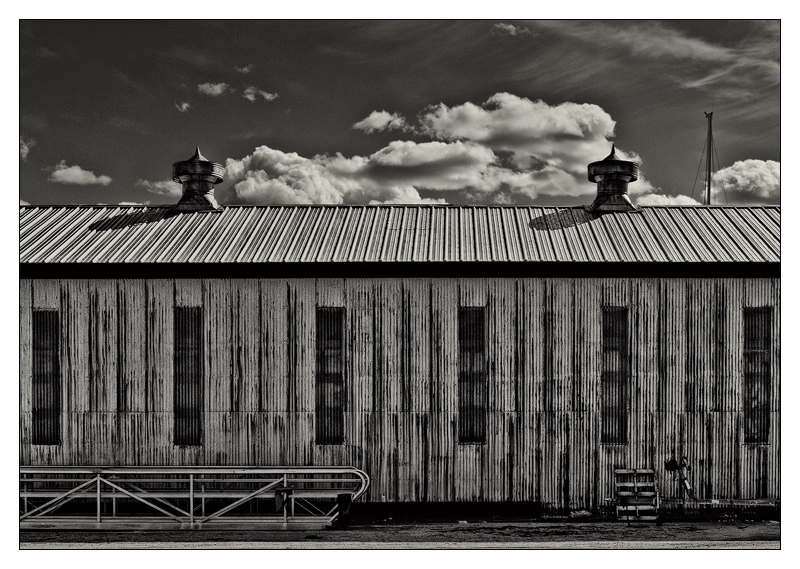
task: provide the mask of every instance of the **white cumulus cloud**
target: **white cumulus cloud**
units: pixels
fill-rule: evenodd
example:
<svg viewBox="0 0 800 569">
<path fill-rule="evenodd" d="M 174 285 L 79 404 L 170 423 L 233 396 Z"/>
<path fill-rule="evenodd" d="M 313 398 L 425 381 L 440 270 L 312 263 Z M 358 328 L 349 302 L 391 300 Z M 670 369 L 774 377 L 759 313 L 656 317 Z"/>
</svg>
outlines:
<svg viewBox="0 0 800 569">
<path fill-rule="evenodd" d="M 254 67 L 254 64 L 249 64 L 242 67 L 235 66 L 235 70 L 241 73 L 242 73 L 246 74 L 251 72 Z"/>
<path fill-rule="evenodd" d="M 218 96 L 222 95 L 229 90 L 229 85 L 223 82 L 214 84 L 214 83 L 207 82 L 207 83 L 198 84 L 198 91 L 203 94 L 211 96 Z"/>
<path fill-rule="evenodd" d="M 733 205 L 755 205 L 780 204 L 780 161 L 748 159 L 736 162 L 731 166 L 718 171 L 713 175 L 712 194 L 712 203 L 716 205 L 728 204 Z"/>
<path fill-rule="evenodd" d="M 277 94 L 264 91 L 253 86 L 248 86 L 244 91 L 243 97 L 253 102 L 255 102 L 259 96 L 260 97 L 268 101 L 272 101 L 278 98 Z"/>
<path fill-rule="evenodd" d="M 226 159 L 226 177 L 234 183 L 235 198 L 245 203 L 260 204 L 336 204 L 345 203 L 345 197 L 359 189 L 357 182 L 333 175 L 326 166 L 324 158 L 307 159 L 295 153 L 286 153 L 263 146 L 255 149 L 254 153 L 241 160 Z"/>
<path fill-rule="evenodd" d="M 442 142 L 438 141 L 419 143 L 411 141 L 395 141 L 368 157 L 356 157 L 349 159 L 339 156 L 330 159 L 330 169 L 341 175 L 348 175 L 366 185 L 389 187 L 408 185 L 421 189 L 444 191 L 459 190 L 468 188 L 483 192 L 490 192 L 505 182 L 518 186 L 523 185 L 530 179 L 526 174 L 519 174 L 496 166 L 498 158 L 490 149 L 468 142 Z"/>
<path fill-rule="evenodd" d="M 534 101 L 507 93 L 497 93 L 480 106 L 469 102 L 451 108 L 442 103 L 428 109 L 422 116 L 423 131 L 442 139 L 467 139 L 495 149 L 513 151 L 521 163 L 525 163 L 528 156 L 547 161 L 556 166 L 583 172 L 587 163 L 605 157 L 610 149 L 608 138 L 614 135 L 615 121 L 598 105 L 566 102 L 553 107 L 540 100 Z"/>
<path fill-rule="evenodd" d="M 521 25 L 517 25 L 502 23 L 497 23 L 492 28 L 496 33 L 500 33 L 505 34 L 512 36 L 523 35 L 531 35 L 531 31 L 526 27 Z"/>
<path fill-rule="evenodd" d="M 191 107 L 191 105 L 187 102 L 183 102 L 177 103 L 176 101 L 175 106 L 178 111 L 182 113 L 186 113 Z"/>
<path fill-rule="evenodd" d="M 405 129 L 407 126 L 405 119 L 397 113 L 390 113 L 382 109 L 382 111 L 374 111 L 366 118 L 352 125 L 353 129 L 362 130 L 368 134 L 378 131 L 397 129 Z"/>
<path fill-rule="evenodd" d="M 540 100 L 535 101 L 507 93 L 497 93 L 480 106 L 469 102 L 451 108 L 442 103 L 429 107 L 421 116 L 421 131 L 439 139 L 471 141 L 496 151 L 509 151 L 514 167 L 529 172 L 536 182 L 533 186 L 536 194 L 580 196 L 596 193 L 595 185 L 587 181 L 586 168 L 589 163 L 602 159 L 609 154 L 611 145 L 609 141 L 614 135 L 615 122 L 607 112 L 597 105 L 566 102 L 552 106 Z M 617 149 L 617 154 L 622 158 L 641 163 L 638 154 Z M 653 186 L 641 175 L 637 183 L 639 192 L 649 190 Z"/>
<path fill-rule="evenodd" d="M 685 195 L 668 195 L 656 193 L 648 193 L 634 198 L 633 200 L 636 205 L 647 206 L 695 206 L 702 205 L 697 200 Z"/>
<path fill-rule="evenodd" d="M 98 176 L 93 173 L 95 172 L 84 170 L 79 165 L 67 166 L 64 159 L 59 164 L 49 169 L 51 172 L 48 179 L 50 182 L 74 185 L 106 185 L 110 184 L 112 180 L 109 176 L 103 175 Z"/>
<path fill-rule="evenodd" d="M 232 195 L 224 197 L 225 201 L 264 204 L 292 203 L 335 204 L 401 203 L 444 203 L 444 198 L 421 198 L 419 190 L 444 193 L 464 191 L 484 201 L 495 201 L 488 195 L 497 190 L 533 192 L 537 179 L 530 172 L 518 172 L 501 166 L 499 158 L 488 148 L 469 142 L 458 141 L 450 142 L 435 141 L 420 143 L 409 141 L 394 141 L 385 147 L 369 156 L 318 155 L 310 158 L 262 146 L 243 159 L 227 159 L 225 178 L 233 182 Z"/>
<path fill-rule="evenodd" d="M 19 138 L 20 148 L 20 158 L 24 161 L 26 161 L 31 149 L 36 145 L 36 141 L 33 139 L 25 139 L 21 134 Z"/>
<path fill-rule="evenodd" d="M 182 194 L 182 189 L 180 184 L 171 180 L 155 181 L 151 181 L 140 179 L 135 183 L 136 186 L 143 187 L 150 193 L 158 195 L 167 196 L 173 198 L 180 198 Z"/>
<path fill-rule="evenodd" d="M 433 138 L 427 142 L 396 140 L 368 156 L 321 155 L 306 157 L 261 145 L 242 159 L 227 158 L 225 178 L 233 184 L 219 191 L 220 202 L 266 204 L 289 203 L 329 204 L 414 203 L 447 199 L 477 203 L 531 203 L 541 196 L 578 196 L 590 203 L 597 187 L 587 180 L 587 164 L 606 158 L 611 149 L 615 123 L 608 113 L 596 105 L 567 102 L 555 106 L 505 93 L 498 93 L 479 105 L 468 102 L 452 107 L 440 104 L 423 109 L 417 124 L 410 124 L 401 115 L 383 110 L 374 112 L 352 127 L 367 132 L 395 129 Z M 630 186 L 633 194 L 660 194 L 640 173 L 640 179 Z M 617 148 L 618 157 L 642 164 L 638 154 Z M 646 200 L 670 199 L 650 197 Z"/>
<path fill-rule="evenodd" d="M 477 192 L 489 192 L 503 184 L 516 187 L 530 185 L 530 175 L 510 171 L 497 166 L 497 157 L 488 149 L 471 143 L 434 141 L 425 143 L 406 141 L 395 141 L 370 156 L 319 155 L 309 158 L 263 146 L 257 147 L 253 153 L 240 160 L 229 158 L 226 162 L 226 178 L 233 183 L 231 200 L 259 204 L 292 203 L 327 204 L 405 203 L 442 203 L 443 199 L 423 199 L 417 190 L 451 191 L 469 188 Z"/>
</svg>

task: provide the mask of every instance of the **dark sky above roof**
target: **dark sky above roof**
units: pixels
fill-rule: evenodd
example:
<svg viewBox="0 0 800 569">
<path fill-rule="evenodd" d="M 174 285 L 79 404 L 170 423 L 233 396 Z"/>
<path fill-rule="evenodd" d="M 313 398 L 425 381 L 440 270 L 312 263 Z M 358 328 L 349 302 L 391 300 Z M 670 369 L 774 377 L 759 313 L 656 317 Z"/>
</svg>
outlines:
<svg viewBox="0 0 800 569">
<path fill-rule="evenodd" d="M 780 203 L 780 22 L 728 21 L 286 21 L 21 21 L 20 26 L 20 199 L 33 204 L 176 203 L 180 190 L 170 179 L 172 162 L 190 158 L 197 144 L 208 159 L 226 165 L 226 179 L 216 190 L 220 203 L 416 203 L 423 202 L 569 205 L 590 203 L 595 189 L 586 179 L 586 164 L 605 157 L 614 141 L 621 156 L 640 161 L 642 177 L 629 189 L 641 205 L 688 204 L 701 199 L 702 171 L 695 184 L 706 135 L 704 112 L 714 109 L 714 135 L 720 169 L 713 203 Z"/>
</svg>

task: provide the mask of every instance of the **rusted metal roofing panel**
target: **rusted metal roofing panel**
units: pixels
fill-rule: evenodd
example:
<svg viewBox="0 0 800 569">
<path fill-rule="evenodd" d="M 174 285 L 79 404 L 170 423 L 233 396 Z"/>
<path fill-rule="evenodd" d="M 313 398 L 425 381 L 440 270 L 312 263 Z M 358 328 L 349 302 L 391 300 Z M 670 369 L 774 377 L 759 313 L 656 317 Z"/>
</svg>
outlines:
<svg viewBox="0 0 800 569">
<path fill-rule="evenodd" d="M 409 261 L 413 260 L 413 249 L 417 234 L 415 227 L 417 208 L 402 208 L 402 214 L 400 217 L 397 233 L 397 249 L 395 254 L 390 258 L 402 261 Z"/>
<path fill-rule="evenodd" d="M 599 230 L 597 237 L 598 242 L 604 250 L 607 260 L 614 261 L 627 261 L 634 260 L 633 256 L 628 254 L 628 245 L 624 242 L 624 238 L 618 223 L 617 215 L 600 217 L 596 226 Z"/>
<path fill-rule="evenodd" d="M 346 211 L 334 210 L 335 214 L 334 219 L 329 230 L 329 237 L 326 241 L 327 247 L 320 252 L 316 260 L 321 261 L 340 261 L 346 258 L 342 253 L 342 249 L 347 246 L 348 239 L 352 237 L 354 231 L 347 231 L 347 227 L 351 227 L 354 222 L 353 219 L 363 214 L 363 209 L 346 208 Z"/>
<path fill-rule="evenodd" d="M 536 259 L 548 261 L 554 260 L 552 253 L 553 249 L 551 243 L 550 232 L 545 215 L 546 209 L 540 208 L 533 208 L 530 210 L 531 218 L 529 226 L 532 230 L 530 234 L 533 238 L 537 253 Z"/>
<path fill-rule="evenodd" d="M 484 206 L 229 206 L 219 213 L 175 213 L 169 208 L 86 206 L 45 207 L 25 206 L 20 208 L 20 263 L 245 263 L 282 262 L 540 262 L 780 262 L 780 207 L 645 207 L 637 213 L 596 214 L 579 207 Z"/>
<path fill-rule="evenodd" d="M 630 226 L 631 238 L 637 246 L 639 256 L 644 256 L 658 262 L 665 262 L 668 260 L 659 244 L 658 240 L 654 239 L 644 215 L 635 215 L 629 220 Z"/>
<path fill-rule="evenodd" d="M 490 212 L 489 208 L 480 208 L 474 209 L 465 207 L 461 210 L 466 214 L 467 218 L 472 218 L 474 227 L 473 240 L 469 243 L 473 248 L 473 259 L 479 261 L 489 261 L 493 260 L 492 239 L 488 225 Z"/>
<path fill-rule="evenodd" d="M 429 261 L 431 233 L 430 227 L 431 223 L 431 208 L 419 208 L 417 224 L 418 237 L 415 248 L 413 252 L 413 258 Z"/>
<path fill-rule="evenodd" d="M 522 248 L 522 240 L 520 237 L 520 229 L 517 209 L 501 208 L 499 213 L 501 217 L 501 227 L 504 233 L 504 237 L 506 244 L 506 260 L 518 258 L 526 258 L 523 253 Z"/>
<path fill-rule="evenodd" d="M 559 216 L 558 223 L 560 223 L 562 228 L 559 232 L 563 238 L 563 245 L 566 256 L 573 261 L 582 261 L 582 254 L 580 242 L 576 238 L 575 231 L 574 218 L 572 215 L 572 208 L 559 210 L 558 214 Z"/>
<path fill-rule="evenodd" d="M 663 260 L 669 262 L 681 261 L 681 255 L 679 250 L 675 243 L 671 234 L 664 226 L 659 216 L 641 216 L 641 221 L 646 228 L 642 230 L 642 235 L 652 241 L 654 247 L 657 247 L 663 255 Z M 656 235 L 661 235 L 661 239 L 655 239 Z"/>
<path fill-rule="evenodd" d="M 624 252 L 626 256 L 626 261 L 635 261 L 641 258 L 646 258 L 651 260 L 655 260 L 651 251 L 649 251 L 646 245 L 647 241 L 642 239 L 642 236 L 637 233 L 635 229 L 636 225 L 636 219 L 630 219 L 622 220 L 617 216 L 616 220 L 619 224 L 619 230 L 623 237 L 624 247 Z M 640 216 L 634 213 L 634 218 Z"/>
<path fill-rule="evenodd" d="M 665 223 L 671 223 L 673 230 L 673 241 L 679 248 L 682 257 L 689 261 L 701 261 L 712 262 L 716 260 L 713 255 L 708 249 L 703 239 L 693 229 L 691 225 L 687 223 L 682 214 L 681 208 L 666 209 Z"/>
<path fill-rule="evenodd" d="M 780 211 L 763 210 L 759 208 L 738 208 L 732 212 L 732 218 L 738 216 L 745 220 L 744 224 L 740 223 L 736 223 L 748 237 L 751 243 L 759 245 L 758 249 L 765 255 L 769 254 L 780 257 Z M 762 246 L 766 248 L 770 253 L 763 252 Z"/>
<path fill-rule="evenodd" d="M 266 255 L 265 251 L 269 250 L 275 238 L 275 236 L 282 228 L 276 221 L 284 211 L 273 208 L 260 217 L 258 223 L 259 227 L 257 234 L 254 238 L 253 243 L 246 257 L 241 261 L 246 262 L 255 262 L 260 259 L 263 259 Z"/>
<path fill-rule="evenodd" d="M 731 223 L 728 215 L 708 215 L 707 211 L 700 213 L 704 220 L 709 227 L 716 226 L 709 232 L 713 235 L 720 235 L 715 240 L 719 242 L 721 246 L 725 248 L 727 255 L 734 257 L 738 261 L 745 261 L 758 252 L 750 250 L 747 244 L 747 242 Z"/>
</svg>

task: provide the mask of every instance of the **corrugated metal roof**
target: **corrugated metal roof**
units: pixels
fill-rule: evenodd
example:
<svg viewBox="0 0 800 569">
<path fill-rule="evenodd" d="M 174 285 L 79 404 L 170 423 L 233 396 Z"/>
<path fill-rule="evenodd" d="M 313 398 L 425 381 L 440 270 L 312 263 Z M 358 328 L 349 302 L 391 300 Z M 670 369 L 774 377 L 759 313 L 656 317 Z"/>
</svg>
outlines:
<svg viewBox="0 0 800 569">
<path fill-rule="evenodd" d="M 55 207 L 24 206 L 20 208 L 20 263 L 198 263 L 458 261 L 663 262 L 780 262 L 780 207 L 644 207 L 640 213 L 595 214 L 578 207 L 466 206 L 228 206 L 220 213 L 175 213 L 168 207 L 59 206 Z"/>
</svg>

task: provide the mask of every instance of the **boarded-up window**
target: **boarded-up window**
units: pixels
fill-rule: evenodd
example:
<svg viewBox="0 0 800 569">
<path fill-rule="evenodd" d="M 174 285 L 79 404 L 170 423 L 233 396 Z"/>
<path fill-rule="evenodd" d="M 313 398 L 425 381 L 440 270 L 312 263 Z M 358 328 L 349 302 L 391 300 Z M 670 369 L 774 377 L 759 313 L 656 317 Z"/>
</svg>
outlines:
<svg viewBox="0 0 800 569">
<path fill-rule="evenodd" d="M 484 443 L 486 439 L 486 421 L 488 390 L 486 371 L 485 342 L 485 310 L 481 307 L 460 307 L 458 314 L 458 338 L 459 360 L 458 391 L 458 434 L 460 443 Z"/>
<path fill-rule="evenodd" d="M 32 366 L 33 370 L 32 383 L 32 445 L 57 445 L 61 443 L 60 421 L 61 417 L 61 391 L 59 351 L 60 347 L 60 318 L 57 310 L 34 309 L 32 313 Z"/>
<path fill-rule="evenodd" d="M 327 445 L 343 444 L 344 435 L 344 337 L 345 309 L 340 307 L 317 307 L 316 314 L 316 378 L 315 409 L 316 413 L 315 428 L 316 444 Z"/>
<path fill-rule="evenodd" d="M 744 348 L 743 352 L 744 390 L 744 424 L 745 428 L 744 443 L 768 443 L 770 425 L 769 404 L 771 393 L 771 376 L 770 372 L 771 362 L 771 335 L 772 313 L 771 308 L 744 308 Z"/>
<path fill-rule="evenodd" d="M 202 438 L 203 385 L 202 342 L 202 309 L 198 307 L 176 307 L 174 313 L 174 445 L 200 445 Z"/>
<path fill-rule="evenodd" d="M 628 394 L 629 372 L 628 343 L 628 310 L 624 307 L 603 307 L 602 316 L 601 424 L 601 443 L 616 444 L 626 444 L 628 439 Z"/>
</svg>

